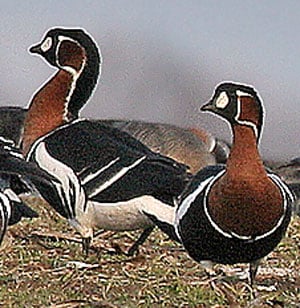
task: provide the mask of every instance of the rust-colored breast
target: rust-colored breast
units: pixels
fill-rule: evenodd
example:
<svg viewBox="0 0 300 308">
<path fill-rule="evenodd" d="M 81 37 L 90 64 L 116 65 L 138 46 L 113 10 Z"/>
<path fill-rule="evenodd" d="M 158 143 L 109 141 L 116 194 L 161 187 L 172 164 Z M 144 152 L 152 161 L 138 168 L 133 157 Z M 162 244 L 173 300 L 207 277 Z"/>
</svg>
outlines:
<svg viewBox="0 0 300 308">
<path fill-rule="evenodd" d="M 54 77 L 43 86 L 33 98 L 26 116 L 24 125 L 23 142 L 22 140 L 23 148 L 23 153 L 27 154 L 32 144 L 40 137 L 48 133 L 52 130 L 65 123 L 67 114 L 67 98 L 70 92 L 73 78 L 71 74 L 65 71 L 59 71 Z"/>
<path fill-rule="evenodd" d="M 209 211 L 213 219 L 224 231 L 236 233 L 243 236 L 257 236 L 265 233 L 275 227 L 283 212 L 283 200 L 279 188 L 269 178 L 253 176 L 249 174 L 245 176 L 232 179 L 232 175 L 225 174 L 216 184 L 213 188 L 210 193 L 208 202 L 209 206 Z"/>
<path fill-rule="evenodd" d="M 229 157 L 227 163 L 227 169 L 223 176 L 214 184 L 209 194 L 208 200 L 209 212 L 214 220 L 224 231 L 236 233 L 243 236 L 256 236 L 264 234 L 274 227 L 283 214 L 283 199 L 279 188 L 268 176 L 259 155 L 257 148 L 254 134 L 251 128 L 247 127 L 238 126 L 234 128 L 234 143 Z"/>
</svg>

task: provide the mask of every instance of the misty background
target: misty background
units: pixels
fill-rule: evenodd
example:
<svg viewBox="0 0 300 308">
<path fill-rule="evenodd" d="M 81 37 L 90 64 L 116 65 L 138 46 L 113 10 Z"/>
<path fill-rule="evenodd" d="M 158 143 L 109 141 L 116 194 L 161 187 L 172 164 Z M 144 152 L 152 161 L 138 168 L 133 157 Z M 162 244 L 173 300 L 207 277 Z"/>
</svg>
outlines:
<svg viewBox="0 0 300 308">
<path fill-rule="evenodd" d="M 240 1 L 236 0 L 218 1 L 214 0 L 182 1 L 139 1 L 135 0 L 113 1 L 22 1 L 1 1 L 0 20 L 0 106 L 27 106 L 34 92 L 55 72 L 54 68 L 48 66 L 41 58 L 28 53 L 28 47 L 40 41 L 48 29 L 55 26 L 82 27 L 91 34 L 101 49 L 103 60 L 101 79 L 93 96 L 81 113 L 84 117 L 103 118 L 117 118 L 136 119 L 176 124 L 182 126 L 204 128 L 219 137 L 230 140 L 229 128 L 222 120 L 209 114 L 199 112 L 199 107 L 210 98 L 216 85 L 225 79 L 253 85 L 263 98 L 266 112 L 265 126 L 260 148 L 265 159 L 290 159 L 300 155 L 300 89 L 299 85 L 300 67 L 299 55 L 300 51 L 300 1 Z"/>
</svg>

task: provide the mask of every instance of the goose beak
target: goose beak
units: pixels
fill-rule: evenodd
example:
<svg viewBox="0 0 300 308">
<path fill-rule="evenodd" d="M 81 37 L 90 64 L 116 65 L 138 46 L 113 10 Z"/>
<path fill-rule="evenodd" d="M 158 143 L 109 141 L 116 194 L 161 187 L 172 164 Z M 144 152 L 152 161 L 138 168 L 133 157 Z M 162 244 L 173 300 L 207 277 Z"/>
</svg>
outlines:
<svg viewBox="0 0 300 308">
<path fill-rule="evenodd" d="M 200 109 L 202 111 L 214 111 L 214 106 L 212 102 L 213 101 L 208 101 L 208 102 L 201 106 Z"/>
<path fill-rule="evenodd" d="M 41 46 L 42 45 L 39 44 L 35 45 L 29 48 L 29 52 L 32 53 L 36 54 L 40 54 L 42 53 Z"/>
</svg>

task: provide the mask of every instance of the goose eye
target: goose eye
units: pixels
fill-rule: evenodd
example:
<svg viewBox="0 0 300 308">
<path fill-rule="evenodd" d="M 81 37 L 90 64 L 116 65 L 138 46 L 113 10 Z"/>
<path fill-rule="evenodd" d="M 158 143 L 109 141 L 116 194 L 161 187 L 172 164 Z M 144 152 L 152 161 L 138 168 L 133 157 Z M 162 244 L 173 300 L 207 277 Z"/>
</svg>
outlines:
<svg viewBox="0 0 300 308">
<path fill-rule="evenodd" d="M 41 50 L 44 52 L 46 52 L 51 48 L 52 44 L 52 39 L 51 37 L 47 37 L 44 42 L 43 42 L 41 46 Z"/>
<path fill-rule="evenodd" d="M 221 92 L 217 99 L 216 100 L 216 107 L 222 109 L 223 109 L 228 105 L 229 101 L 229 100 L 228 96 L 226 92 Z"/>
</svg>

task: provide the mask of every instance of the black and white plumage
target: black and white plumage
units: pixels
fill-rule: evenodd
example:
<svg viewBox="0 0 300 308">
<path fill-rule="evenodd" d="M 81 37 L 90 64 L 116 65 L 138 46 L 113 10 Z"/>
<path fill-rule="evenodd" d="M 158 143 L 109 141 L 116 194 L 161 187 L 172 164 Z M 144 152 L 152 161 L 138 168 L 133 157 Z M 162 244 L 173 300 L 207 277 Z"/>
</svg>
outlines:
<svg viewBox="0 0 300 308">
<path fill-rule="evenodd" d="M 90 35 L 83 29 L 52 28 L 46 33 L 41 42 L 30 48 L 30 52 L 39 55 L 49 64 L 58 70 L 53 77 L 46 82 L 35 94 L 32 99 L 26 114 L 22 144 L 23 153 L 27 154 L 34 141 L 52 130 L 77 118 L 81 109 L 87 102 L 95 87 L 100 74 L 101 62 L 100 50 Z M 200 129 L 187 129 L 172 125 L 157 123 L 148 123 L 143 121 L 123 120 L 106 120 L 104 124 L 108 124 L 125 131 L 142 142 L 153 151 L 172 158 L 188 166 L 192 174 L 205 166 L 227 158 L 228 146 L 215 138 L 205 131 Z"/>
<path fill-rule="evenodd" d="M 169 157 L 188 166 L 191 173 L 195 173 L 208 165 L 212 165 L 218 163 L 224 163 L 227 159 L 230 147 L 222 140 L 216 138 L 204 130 L 185 128 L 165 123 L 155 123 L 135 120 L 117 119 L 98 119 L 104 125 L 112 126 L 118 129 L 126 132 L 143 143 L 153 151 Z M 17 145 L 20 141 L 26 115 L 28 109 L 17 107 L 0 107 L 0 134 L 6 138 L 14 140 Z M 78 118 L 78 114 L 72 114 L 73 119 Z M 84 97 L 78 96 L 82 99 Z"/>
<path fill-rule="evenodd" d="M 265 234 L 245 236 L 222 230 L 214 221 L 209 212 L 208 197 L 212 186 L 226 171 L 225 166 L 218 165 L 206 167 L 197 174 L 180 197 L 180 204 L 177 210 L 175 222 L 175 232 L 189 253 L 196 261 L 209 260 L 218 263 L 228 264 L 243 263 L 250 263 L 254 260 L 258 260 L 266 255 L 276 247 L 287 227 L 290 221 L 291 209 L 291 204 L 294 200 L 294 197 L 288 186 L 284 184 L 278 176 L 268 172 L 268 177 L 279 187 L 284 200 L 284 210 L 283 214 L 274 227 Z"/>
<path fill-rule="evenodd" d="M 174 218 L 173 198 L 182 191 L 189 177 L 186 171 L 186 167 L 151 151 L 141 143 L 126 133 L 100 123 L 96 121 L 80 120 L 61 127 L 41 138 L 34 144 L 28 155 L 29 160 L 37 163 L 39 167 L 55 178 L 57 182 L 51 186 L 39 187 L 41 194 L 57 212 L 67 219 L 70 223 L 81 235 L 87 244 L 93 235 L 93 229 L 99 228 L 109 230 L 128 230 L 145 229 L 146 234 L 154 226 L 146 214 L 154 214 L 160 217 L 169 219 Z"/>
<path fill-rule="evenodd" d="M 2 241 L 8 226 L 15 224 L 20 221 L 22 217 L 33 218 L 38 216 L 38 214 L 28 206 L 19 198 L 17 194 L 22 192 L 26 192 L 30 187 L 26 182 L 33 178 L 38 183 L 45 183 L 46 182 L 56 180 L 37 167 L 37 165 L 33 163 L 25 161 L 21 153 L 14 145 L 12 141 L 0 137 L 0 245 Z"/>
<path fill-rule="evenodd" d="M 1 187 L 0 192 L 0 246 L 8 226 L 13 225 L 19 222 L 23 218 L 34 218 L 39 217 L 37 213 L 23 202 L 15 193 L 11 188 L 5 188 Z"/>
<path fill-rule="evenodd" d="M 214 96 L 201 110 L 213 112 L 229 122 L 233 132 L 233 143 L 226 165 L 208 166 L 196 174 L 178 198 L 175 219 L 167 223 L 154 217 L 153 221 L 165 232 L 182 243 L 189 255 L 198 262 L 209 261 L 225 264 L 250 263 L 250 280 L 252 284 L 257 271 L 259 260 L 268 254 L 276 247 L 283 237 L 290 221 L 292 208 L 295 197 L 290 188 L 276 175 L 265 169 L 258 152 L 257 146 L 261 132 L 263 121 L 263 113 L 262 102 L 254 89 L 248 86 L 232 83 L 223 83 L 216 88 Z"/>
</svg>

